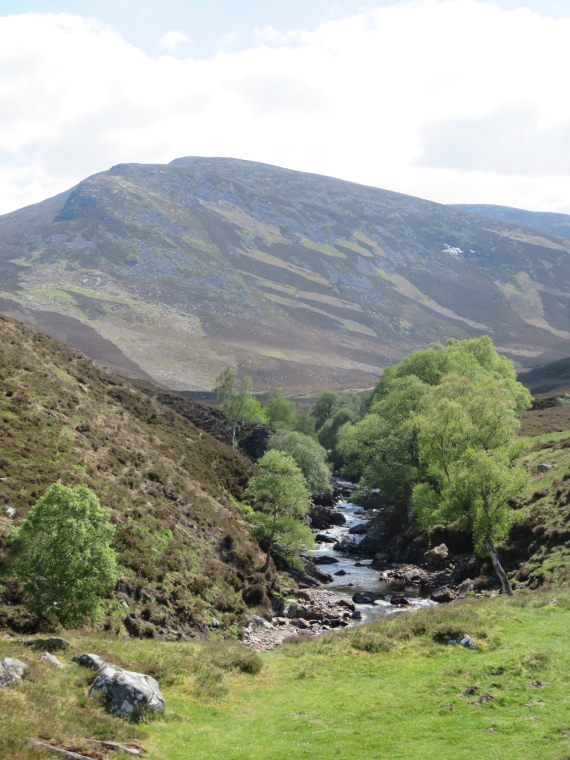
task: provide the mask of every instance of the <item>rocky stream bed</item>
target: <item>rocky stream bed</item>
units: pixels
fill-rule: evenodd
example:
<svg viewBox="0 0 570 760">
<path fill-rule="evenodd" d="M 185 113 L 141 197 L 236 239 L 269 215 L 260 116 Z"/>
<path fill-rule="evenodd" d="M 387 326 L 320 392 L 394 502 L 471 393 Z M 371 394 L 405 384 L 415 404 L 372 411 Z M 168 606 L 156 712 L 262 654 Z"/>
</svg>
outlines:
<svg viewBox="0 0 570 760">
<path fill-rule="evenodd" d="M 273 617 L 252 616 L 244 633 L 243 643 L 250 648 L 262 651 L 274 648 L 287 638 L 296 635 L 317 636 L 335 629 L 357 625 L 393 614 L 399 614 L 450 601 L 463 595 L 474 586 L 468 582 L 458 585 L 453 581 L 457 579 L 456 566 L 449 560 L 447 546 L 441 545 L 427 552 L 423 566 L 390 562 L 388 550 L 376 552 L 372 557 L 367 556 L 365 538 L 378 529 L 379 509 L 366 509 L 351 502 L 350 495 L 356 489 L 353 484 L 336 479 L 334 483 L 336 500 L 332 506 L 313 508 L 312 521 L 317 547 L 311 559 L 305 561 L 305 572 L 291 571 L 299 589 L 295 597 L 276 604 Z"/>
</svg>

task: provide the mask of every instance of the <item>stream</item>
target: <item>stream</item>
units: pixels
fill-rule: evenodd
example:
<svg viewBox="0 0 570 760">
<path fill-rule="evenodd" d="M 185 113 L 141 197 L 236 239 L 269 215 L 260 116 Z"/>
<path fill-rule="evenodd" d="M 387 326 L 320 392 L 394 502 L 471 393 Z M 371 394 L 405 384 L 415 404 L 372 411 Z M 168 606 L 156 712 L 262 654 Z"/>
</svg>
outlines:
<svg viewBox="0 0 570 760">
<path fill-rule="evenodd" d="M 390 583 L 379 580 L 379 570 L 370 568 L 371 560 L 359 558 L 347 553 L 334 550 L 332 543 L 317 543 L 317 548 L 312 552 L 320 570 L 333 576 L 335 580 L 331 583 L 327 583 L 324 587 L 339 597 L 350 597 L 359 592 L 369 591 L 386 595 L 388 601 L 384 602 L 379 600 L 373 604 L 357 604 L 356 608 L 362 613 L 362 619 L 351 624 L 365 623 L 389 615 L 437 605 L 429 599 L 431 589 L 394 581 Z M 343 514 L 347 524 L 317 531 L 320 535 L 326 535 L 341 541 L 349 535 L 348 530 L 357 525 L 368 522 L 370 518 L 360 506 L 342 500 L 337 504 L 335 509 Z M 402 607 L 389 604 L 389 599 L 394 594 L 403 594 L 410 603 L 409 606 Z M 317 559 L 324 556 L 335 558 L 337 562 L 329 564 L 321 564 Z M 349 536 L 358 544 L 363 536 Z M 334 575 L 342 570 L 347 574 L 340 576 Z"/>
</svg>

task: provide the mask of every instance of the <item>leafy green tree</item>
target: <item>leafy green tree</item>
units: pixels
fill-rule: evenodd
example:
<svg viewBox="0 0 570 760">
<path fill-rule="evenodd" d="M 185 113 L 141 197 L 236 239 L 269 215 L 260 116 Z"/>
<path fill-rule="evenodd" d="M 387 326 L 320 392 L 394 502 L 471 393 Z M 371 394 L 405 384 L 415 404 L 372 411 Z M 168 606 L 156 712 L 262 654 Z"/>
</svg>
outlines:
<svg viewBox="0 0 570 760">
<path fill-rule="evenodd" d="M 269 449 L 275 449 L 291 456 L 295 461 L 303 474 L 310 492 L 313 496 L 319 496 L 331 493 L 330 471 L 327 465 L 327 452 L 320 444 L 310 437 L 294 431 L 279 431 L 270 439 Z"/>
<path fill-rule="evenodd" d="M 311 412 L 312 416 L 314 417 L 316 430 L 318 431 L 329 418 L 333 416 L 333 412 L 338 406 L 338 398 L 339 394 L 329 390 L 325 390 L 316 396 Z"/>
<path fill-rule="evenodd" d="M 423 408 L 414 420 L 419 436 L 420 458 L 426 468 L 428 478 L 414 488 L 413 503 L 422 524 L 427 527 L 440 523 L 456 522 L 471 533 L 478 554 L 490 556 L 505 593 L 512 595 L 512 589 L 499 559 L 495 544 L 507 534 L 514 515 L 508 503 L 528 482 L 529 474 L 517 460 L 524 447 L 524 441 L 515 438 L 518 426 L 516 397 L 507 391 L 502 381 L 491 377 L 482 385 L 475 385 L 467 377 L 446 376 L 424 399 Z"/>
<path fill-rule="evenodd" d="M 109 511 L 101 507 L 96 495 L 86 486 L 69 487 L 55 483 L 30 511 L 24 521 L 10 532 L 9 539 L 9 571 L 22 582 L 29 608 L 35 614 L 55 619 L 66 626 L 82 624 L 87 618 L 94 622 L 100 617 L 100 596 L 115 586 L 117 573 L 115 555 L 110 545 L 114 530 L 109 520 Z"/>
<path fill-rule="evenodd" d="M 286 429 L 291 430 L 295 424 L 297 415 L 295 404 L 287 398 L 280 388 L 274 387 L 270 390 L 268 401 L 264 409 L 270 424 L 276 430 Z"/>
<path fill-rule="evenodd" d="M 274 551 L 295 566 L 301 565 L 296 554 L 300 551 L 305 551 L 314 547 L 313 535 L 309 527 L 302 522 L 310 508 L 310 496 L 302 473 L 292 457 L 277 450 L 269 450 L 258 462 L 260 473 L 252 477 L 243 497 L 254 509 L 253 520 L 254 524 L 253 535 L 267 544 L 266 560 L 261 572 L 268 570 L 272 551 Z"/>
<path fill-rule="evenodd" d="M 294 425 L 294 430 L 310 437 L 317 441 L 317 437 L 315 419 L 312 414 L 311 409 L 307 405 L 298 409 L 297 418 Z"/>
<path fill-rule="evenodd" d="M 455 375 L 468 378 L 477 386 L 491 378 L 501 381 L 505 393 L 511 396 L 515 402 L 515 408 L 519 412 L 531 406 L 531 396 L 529 391 L 518 382 L 514 366 L 510 360 L 498 354 L 492 340 L 486 335 L 479 338 L 464 340 L 448 339 L 445 344 L 434 344 L 425 350 L 417 351 L 404 358 L 399 364 L 386 368 L 374 391 L 374 399 L 382 398 L 390 389 L 391 384 L 398 378 L 406 376 L 416 376 L 425 383 L 433 386 L 438 385 L 446 375 Z"/>
<path fill-rule="evenodd" d="M 371 488 L 380 487 L 391 498 L 405 501 L 408 523 L 413 522 L 412 499 L 413 488 L 424 478 L 425 470 L 420 461 L 417 426 L 413 423 L 412 414 L 420 407 L 425 396 L 430 387 L 415 376 L 399 377 L 392 383 L 390 392 L 374 403 L 369 414 L 354 425 L 349 424 L 340 428 L 338 446 L 347 466 L 360 475 L 362 484 Z"/>
<path fill-rule="evenodd" d="M 235 449 L 236 433 L 241 425 L 248 422 L 261 422 L 267 420 L 257 399 L 251 394 L 252 382 L 250 377 L 244 376 L 238 384 L 238 373 L 232 367 L 228 367 L 221 372 L 216 381 L 216 393 L 222 413 L 231 426 L 232 444 L 232 449 Z"/>
</svg>

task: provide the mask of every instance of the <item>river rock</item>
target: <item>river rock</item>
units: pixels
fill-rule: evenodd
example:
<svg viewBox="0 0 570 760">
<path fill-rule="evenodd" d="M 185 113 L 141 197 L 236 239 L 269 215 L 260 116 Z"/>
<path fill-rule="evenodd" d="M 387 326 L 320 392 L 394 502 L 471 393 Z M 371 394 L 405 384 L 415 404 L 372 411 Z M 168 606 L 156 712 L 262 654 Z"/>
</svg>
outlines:
<svg viewBox="0 0 570 760">
<path fill-rule="evenodd" d="M 400 606 L 409 606 L 410 603 L 408 599 L 402 595 L 393 595 L 390 600 L 390 604 Z"/>
<path fill-rule="evenodd" d="M 331 528 L 333 526 L 341 526 L 346 523 L 346 519 L 342 513 L 336 510 L 318 506 L 313 506 L 310 515 L 312 529 L 323 530 Z"/>
<path fill-rule="evenodd" d="M 17 659 L 7 657 L 0 661 L 0 687 L 6 686 L 16 681 L 21 680 L 28 668 L 27 664 Z"/>
<path fill-rule="evenodd" d="M 58 660 L 58 658 L 48 652 L 45 652 L 40 656 L 40 660 L 47 662 L 53 666 L 57 668 L 64 668 L 63 664 Z"/>
<path fill-rule="evenodd" d="M 337 542 L 337 538 L 328 535 L 323 533 L 317 533 L 315 536 L 315 541 L 318 543 L 335 543 Z"/>
<path fill-rule="evenodd" d="M 389 558 L 387 553 L 383 552 L 377 552 L 374 556 L 372 561 L 370 567 L 374 569 L 381 570 L 385 569 L 389 562 Z"/>
<path fill-rule="evenodd" d="M 438 567 L 445 563 L 449 555 L 449 551 L 446 545 L 443 543 L 438 546 L 431 549 L 425 552 L 424 556 L 427 562 L 436 567 Z"/>
<path fill-rule="evenodd" d="M 349 553 L 358 550 L 358 543 L 352 539 L 348 538 L 344 538 L 343 540 L 334 544 L 333 549 L 337 551 Z"/>
<path fill-rule="evenodd" d="M 355 608 L 355 603 L 352 599 L 346 598 L 342 598 L 338 600 L 336 600 L 336 605 L 346 608 L 351 611 L 355 611 L 356 607 Z"/>
<path fill-rule="evenodd" d="M 367 531 L 368 527 L 366 523 L 363 523 L 352 526 L 347 532 L 351 535 L 365 535 Z"/>
<path fill-rule="evenodd" d="M 450 587 L 446 586 L 439 589 L 434 590 L 430 596 L 431 600 L 438 603 L 448 603 L 452 601 L 456 598 L 455 592 Z"/>
<path fill-rule="evenodd" d="M 352 601 L 356 604 L 372 604 L 375 600 L 384 598 L 384 595 L 377 592 L 368 591 L 364 592 L 358 592 L 352 596 Z"/>
<path fill-rule="evenodd" d="M 351 619 L 357 620 L 361 620 L 363 616 L 362 615 L 361 611 L 357 610 L 351 614 Z"/>
<path fill-rule="evenodd" d="M 106 663 L 100 670 L 89 691 L 90 696 L 101 694 L 105 697 L 108 712 L 118 716 L 123 716 L 145 710 L 155 713 L 163 713 L 165 708 L 165 701 L 160 691 L 157 681 L 149 675 L 123 670 L 113 665 Z"/>
<path fill-rule="evenodd" d="M 333 492 L 334 496 L 349 497 L 357 491 L 357 485 L 349 481 L 333 478 L 332 484 L 333 486 Z"/>
<path fill-rule="evenodd" d="M 327 555 L 323 555 L 314 558 L 313 562 L 318 565 L 329 564 L 337 564 L 340 560 L 334 557 Z"/>
<path fill-rule="evenodd" d="M 347 575 L 347 571 L 343 569 L 342 569 L 333 574 L 336 576 L 343 576 Z"/>
</svg>

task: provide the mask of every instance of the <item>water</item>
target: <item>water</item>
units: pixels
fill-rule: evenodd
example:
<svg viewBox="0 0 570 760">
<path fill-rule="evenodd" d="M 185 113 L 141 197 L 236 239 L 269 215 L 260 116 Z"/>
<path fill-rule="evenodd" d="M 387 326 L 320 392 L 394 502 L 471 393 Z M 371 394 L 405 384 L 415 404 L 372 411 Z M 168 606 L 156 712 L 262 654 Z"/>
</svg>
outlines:
<svg viewBox="0 0 570 760">
<path fill-rule="evenodd" d="M 362 623 L 394 614 L 435 605 L 429 598 L 430 590 L 396 581 L 389 583 L 379 580 L 379 571 L 369 567 L 371 561 L 331 549 L 333 544 L 319 543 L 313 554 L 315 558 L 324 555 L 333 557 L 339 561 L 334 564 L 318 564 L 319 569 L 333 576 L 334 581 L 325 585 L 326 589 L 333 592 L 340 597 L 351 597 L 358 592 L 368 591 L 384 594 L 389 598 L 392 594 L 403 594 L 410 602 L 409 607 L 399 607 L 379 601 L 376 605 L 355 605 L 362 614 Z M 317 532 L 341 540 L 348 536 L 348 530 L 354 526 L 368 522 L 370 518 L 365 513 L 360 506 L 347 502 L 340 502 L 336 508 L 346 519 L 346 524 Z M 358 543 L 362 540 L 363 536 L 350 536 Z M 345 576 L 334 576 L 340 570 L 347 571 Z M 357 568 L 356 563 L 362 564 Z"/>
</svg>

